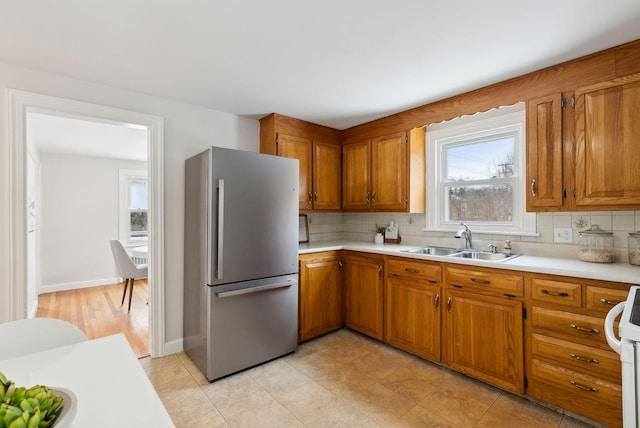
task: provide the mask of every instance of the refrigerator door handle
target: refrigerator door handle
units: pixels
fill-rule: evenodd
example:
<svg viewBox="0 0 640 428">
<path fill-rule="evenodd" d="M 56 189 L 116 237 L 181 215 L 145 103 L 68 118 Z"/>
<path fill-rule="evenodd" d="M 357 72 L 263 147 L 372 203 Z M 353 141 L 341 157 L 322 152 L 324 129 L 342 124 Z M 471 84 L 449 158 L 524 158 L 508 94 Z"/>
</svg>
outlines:
<svg viewBox="0 0 640 428">
<path fill-rule="evenodd" d="M 619 314 L 623 312 L 626 302 L 620 302 L 610 310 L 606 316 L 604 324 L 604 330 L 606 339 L 609 345 L 613 350 L 619 354 L 621 354 L 621 341 L 616 338 L 613 328 L 615 319 L 617 318 Z"/>
<path fill-rule="evenodd" d="M 247 288 L 237 290 L 217 292 L 216 293 L 217 298 L 222 298 L 254 293 L 263 291 L 289 287 L 293 284 L 289 281 L 285 283 L 279 283 Z"/>
<path fill-rule="evenodd" d="M 218 225 L 217 248 L 217 261 L 216 276 L 218 280 L 223 279 L 223 261 L 224 239 L 224 208 L 225 194 L 224 179 L 219 179 L 217 184 L 218 190 Z"/>
</svg>

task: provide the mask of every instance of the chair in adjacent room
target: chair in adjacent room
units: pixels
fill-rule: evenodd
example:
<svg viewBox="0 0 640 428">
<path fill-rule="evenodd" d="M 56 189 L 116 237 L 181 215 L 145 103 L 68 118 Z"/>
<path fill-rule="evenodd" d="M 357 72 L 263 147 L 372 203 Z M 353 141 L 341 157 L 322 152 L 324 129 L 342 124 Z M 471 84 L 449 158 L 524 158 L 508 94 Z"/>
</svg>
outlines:
<svg viewBox="0 0 640 428">
<path fill-rule="evenodd" d="M 51 318 L 30 318 L 0 324 L 0 356 L 0 360 L 19 357 L 28 354 L 84 341 L 89 340 L 84 332 L 75 326 L 65 321 Z"/>
<path fill-rule="evenodd" d="M 124 304 L 128 286 L 129 290 L 129 298 L 128 309 L 130 312 L 133 291 L 134 279 L 148 278 L 148 268 L 147 264 L 142 264 L 136 265 L 127 253 L 123 245 L 117 240 L 111 240 L 110 242 L 111 248 L 119 275 L 124 279 L 124 290 L 121 304 Z"/>
</svg>

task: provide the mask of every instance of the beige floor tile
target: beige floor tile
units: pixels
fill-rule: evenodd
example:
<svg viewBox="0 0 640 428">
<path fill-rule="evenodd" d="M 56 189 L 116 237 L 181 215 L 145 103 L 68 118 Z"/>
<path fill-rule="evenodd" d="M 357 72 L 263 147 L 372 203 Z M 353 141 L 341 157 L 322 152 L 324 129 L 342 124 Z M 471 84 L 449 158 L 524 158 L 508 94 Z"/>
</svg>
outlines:
<svg viewBox="0 0 640 428">
<path fill-rule="evenodd" d="M 441 368 L 433 369 L 423 364 L 412 361 L 410 364 L 404 365 L 397 368 L 390 374 L 379 381 L 380 384 L 393 391 L 416 404 L 423 400 L 424 398 L 435 390 L 441 387 L 442 383 L 446 381 L 449 377 Z"/>
<path fill-rule="evenodd" d="M 302 428 L 305 426 L 295 416 L 279 403 L 274 401 L 274 402 L 261 406 L 255 407 L 227 419 L 228 422 L 231 427 L 246 428 L 280 428 L 285 427 L 290 428 L 294 428 L 298 427 Z"/>
<path fill-rule="evenodd" d="M 322 376 L 317 376 L 316 382 L 324 387 L 340 398 L 347 400 L 351 399 L 353 396 L 366 395 L 366 390 L 376 383 L 376 380 L 359 371 L 350 370 L 347 368 L 342 368 L 326 373 Z"/>
<path fill-rule="evenodd" d="M 205 427 L 210 428 L 229 428 L 229 425 L 212 404 L 211 408 L 204 409 L 200 409 L 196 411 L 177 411 L 171 414 L 172 419 L 177 428 Z"/>
<path fill-rule="evenodd" d="M 334 400 L 338 400 L 337 396 L 317 383 L 312 381 L 288 392 L 278 397 L 278 401 L 286 407 L 289 408 L 292 406 L 304 405 L 312 406 L 317 402 L 322 402 Z"/>
<path fill-rule="evenodd" d="M 260 366 L 247 371 L 247 375 L 254 379 L 258 383 L 270 394 L 277 398 L 312 381 L 312 380 L 290 364 L 281 360 L 277 360 L 266 365 Z"/>
<path fill-rule="evenodd" d="M 184 377 L 169 383 L 165 383 L 160 387 L 156 387 L 157 392 L 167 411 L 174 419 L 177 415 L 190 414 L 211 410 L 215 410 L 214 405 L 192 377 Z"/>
<path fill-rule="evenodd" d="M 387 426 L 395 421 L 415 405 L 415 404 L 395 392 L 390 390 L 379 384 L 374 384 L 362 395 L 356 395 L 349 397 L 348 403 L 356 409 L 382 426 Z"/>
<path fill-rule="evenodd" d="M 196 381 L 200 385 L 205 385 L 210 384 L 208 380 L 202 372 L 195 364 L 185 352 L 181 352 L 176 354 L 178 358 L 182 363 L 190 374 Z"/>
<path fill-rule="evenodd" d="M 231 377 L 222 379 L 203 387 L 204 392 L 209 398 L 221 414 L 227 421 L 249 410 L 269 405 L 275 402 L 275 398 L 268 393 L 254 380 L 244 373 L 240 373 Z"/>
<path fill-rule="evenodd" d="M 526 399 L 511 394 L 503 393 L 491 406 L 475 427 L 512 427 L 515 421 L 517 421 L 518 428 L 536 428 L 557 427 L 562 419 L 562 415 L 550 409 L 545 408 Z"/>
<path fill-rule="evenodd" d="M 410 428 L 414 427 L 427 428 L 456 428 L 456 425 L 420 406 L 416 405 L 403 415 L 395 422 L 391 425 L 395 428 Z"/>
<path fill-rule="evenodd" d="M 160 387 L 164 384 L 173 382 L 181 378 L 187 377 L 192 378 L 189 372 L 175 354 L 160 358 L 151 358 L 147 357 L 139 360 L 144 370 L 154 386 L 155 387 Z"/>
</svg>

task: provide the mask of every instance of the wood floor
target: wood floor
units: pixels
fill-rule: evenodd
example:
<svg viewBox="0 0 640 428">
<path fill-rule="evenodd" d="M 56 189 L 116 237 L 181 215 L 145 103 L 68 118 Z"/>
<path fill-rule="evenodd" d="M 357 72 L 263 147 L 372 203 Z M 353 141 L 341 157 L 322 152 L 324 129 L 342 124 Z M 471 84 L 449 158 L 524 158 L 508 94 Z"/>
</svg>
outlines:
<svg viewBox="0 0 640 428">
<path fill-rule="evenodd" d="M 149 311 L 147 302 L 148 294 L 148 280 L 135 280 L 134 290 L 130 313 L 127 309 L 129 294 L 121 306 L 123 284 L 117 284 L 42 294 L 38 296 L 38 309 L 36 317 L 45 317 L 65 320 L 77 326 L 91 339 L 102 337 L 123 332 L 138 358 L 149 355 Z"/>
</svg>

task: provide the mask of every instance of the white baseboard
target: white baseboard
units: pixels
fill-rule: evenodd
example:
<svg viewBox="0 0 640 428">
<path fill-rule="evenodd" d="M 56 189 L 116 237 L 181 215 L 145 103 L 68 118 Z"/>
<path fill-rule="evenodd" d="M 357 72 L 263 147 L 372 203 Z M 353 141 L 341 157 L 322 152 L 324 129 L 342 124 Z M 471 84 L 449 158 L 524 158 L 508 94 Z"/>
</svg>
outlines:
<svg viewBox="0 0 640 428">
<path fill-rule="evenodd" d="M 164 346 L 164 355 L 161 356 L 167 356 L 173 354 L 178 353 L 183 351 L 183 340 L 181 339 L 177 339 L 179 340 L 175 340 L 168 342 L 166 342 Z"/>
<path fill-rule="evenodd" d="M 54 292 L 62 291 L 92 287 L 105 285 L 116 284 L 121 282 L 121 278 L 115 277 L 111 278 L 108 278 L 77 282 L 67 283 L 53 284 L 40 286 L 38 290 L 38 294 L 44 294 Z"/>
</svg>

